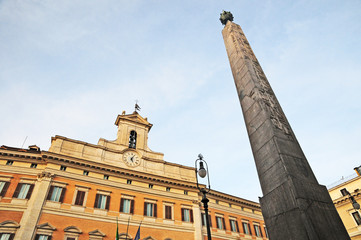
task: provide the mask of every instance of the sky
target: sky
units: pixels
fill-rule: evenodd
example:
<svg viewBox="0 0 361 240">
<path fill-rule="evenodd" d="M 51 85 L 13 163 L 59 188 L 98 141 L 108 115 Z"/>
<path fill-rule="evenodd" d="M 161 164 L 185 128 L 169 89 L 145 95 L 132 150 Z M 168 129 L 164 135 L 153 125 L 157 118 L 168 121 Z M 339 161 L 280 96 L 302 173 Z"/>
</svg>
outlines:
<svg viewBox="0 0 361 240">
<path fill-rule="evenodd" d="M 34 143 L 44 150 L 49 150 L 51 137 L 57 135 L 96 144 L 100 138 L 115 140 L 117 129 L 114 123 L 117 115 L 124 110 L 128 113 L 134 111 L 135 99 L 141 107 L 140 114 L 153 124 L 147 145 L 154 151 L 165 153 L 163 160 L 193 167 L 198 154 L 202 153 L 209 166 L 209 173 L 212 189 L 254 201 L 262 194 L 237 94 L 221 32 L 223 28 L 218 18 L 222 10 L 232 11 L 235 23 L 241 26 L 269 81 L 320 184 L 328 185 L 354 173 L 353 168 L 360 165 L 361 107 L 361 2 L 356 0 L 341 1 L 331 0 L 253 1 L 177 0 L 173 1 L 137 0 L 130 1 L 116 0 L 34 0 L 0 0 L 0 100 L 1 104 L 0 125 L 0 145 L 26 148 Z"/>
</svg>

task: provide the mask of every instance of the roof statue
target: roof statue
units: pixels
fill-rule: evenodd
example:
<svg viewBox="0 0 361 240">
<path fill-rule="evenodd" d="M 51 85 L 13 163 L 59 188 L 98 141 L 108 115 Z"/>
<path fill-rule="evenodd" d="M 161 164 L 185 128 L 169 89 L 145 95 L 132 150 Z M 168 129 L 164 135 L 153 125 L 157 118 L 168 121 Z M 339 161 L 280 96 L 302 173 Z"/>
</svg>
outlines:
<svg viewBox="0 0 361 240">
<path fill-rule="evenodd" d="M 233 16 L 231 12 L 230 11 L 226 11 L 222 10 L 224 11 L 220 14 L 220 19 L 219 19 L 223 25 L 226 25 L 227 21 L 233 21 Z"/>
</svg>

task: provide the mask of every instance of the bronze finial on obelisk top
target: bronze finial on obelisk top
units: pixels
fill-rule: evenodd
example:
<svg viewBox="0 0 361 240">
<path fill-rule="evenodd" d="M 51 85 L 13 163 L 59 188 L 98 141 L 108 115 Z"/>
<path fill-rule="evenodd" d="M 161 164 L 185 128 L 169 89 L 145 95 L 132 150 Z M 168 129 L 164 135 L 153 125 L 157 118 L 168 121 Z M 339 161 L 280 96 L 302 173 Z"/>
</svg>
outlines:
<svg viewBox="0 0 361 240">
<path fill-rule="evenodd" d="M 334 206 L 326 187 L 318 184 L 317 180 L 275 95 L 247 39 L 240 26 L 232 22 L 234 16 L 229 12 L 223 11 L 220 20 L 225 26 L 222 32 L 232 72 L 241 106 L 257 170 L 263 194 L 260 202 L 263 215 L 268 231 L 271 240 L 345 240 L 350 238 Z"/>
<path fill-rule="evenodd" d="M 226 25 L 227 21 L 231 21 L 232 23 L 233 19 L 233 16 L 231 12 L 223 10 L 223 11 L 220 15 L 220 19 L 219 19 L 223 25 Z"/>
</svg>

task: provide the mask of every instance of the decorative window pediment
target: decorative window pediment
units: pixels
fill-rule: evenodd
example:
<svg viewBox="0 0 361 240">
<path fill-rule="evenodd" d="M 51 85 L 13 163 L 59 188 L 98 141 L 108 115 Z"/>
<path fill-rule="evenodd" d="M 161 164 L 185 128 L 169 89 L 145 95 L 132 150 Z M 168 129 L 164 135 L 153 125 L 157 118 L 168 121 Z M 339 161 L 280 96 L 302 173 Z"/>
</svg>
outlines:
<svg viewBox="0 0 361 240">
<path fill-rule="evenodd" d="M 44 223 L 37 226 L 37 229 L 48 230 L 54 231 L 57 229 L 49 223 L 47 222 L 48 223 Z"/>
<path fill-rule="evenodd" d="M 100 230 L 96 229 L 96 230 L 89 232 L 89 238 L 90 236 L 89 240 L 103 240 L 103 237 L 107 236 L 102 232 Z"/>
<path fill-rule="evenodd" d="M 150 236 L 147 237 L 142 240 L 156 240 L 156 239 Z"/>
<path fill-rule="evenodd" d="M 64 232 L 71 233 L 82 234 L 82 232 L 78 227 L 74 226 L 68 226 L 70 227 L 66 227 L 64 230 Z"/>
<path fill-rule="evenodd" d="M 18 227 L 19 229 L 20 225 L 15 221 L 9 220 L 7 220 L 1 223 L 0 224 L 0 232 L 5 233 L 15 233 Z"/>
<path fill-rule="evenodd" d="M 122 239 L 126 240 L 124 239 L 132 240 L 133 238 L 128 234 L 124 233 L 120 233 L 119 235 L 119 239 L 124 240 Z"/>
<path fill-rule="evenodd" d="M 65 235 L 65 239 L 71 239 L 78 240 L 80 234 L 82 234 L 82 232 L 78 227 L 74 226 L 69 226 L 64 229 Z"/>
</svg>

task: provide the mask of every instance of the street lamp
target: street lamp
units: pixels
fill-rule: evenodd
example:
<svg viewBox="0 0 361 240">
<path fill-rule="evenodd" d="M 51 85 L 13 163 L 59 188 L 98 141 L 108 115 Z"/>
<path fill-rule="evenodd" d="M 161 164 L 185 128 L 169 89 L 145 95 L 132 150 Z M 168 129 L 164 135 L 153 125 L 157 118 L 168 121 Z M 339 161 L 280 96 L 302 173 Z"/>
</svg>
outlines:
<svg viewBox="0 0 361 240">
<path fill-rule="evenodd" d="M 347 195 L 348 193 L 349 197 L 349 198 L 351 201 L 354 209 L 356 210 L 360 209 L 360 204 L 358 203 L 357 202 L 354 198 L 348 191 L 346 188 L 344 189 Z"/>
<path fill-rule="evenodd" d="M 199 153 L 198 158 L 195 162 L 195 171 L 197 183 L 197 187 L 202 194 L 203 196 L 201 201 L 203 204 L 205 212 L 206 219 L 206 223 L 208 240 L 211 240 L 211 235 L 209 219 L 208 210 L 208 204 L 209 200 L 207 199 L 206 194 L 209 193 L 210 189 L 210 183 L 208 170 L 208 166 L 205 160 L 203 160 L 203 156 Z M 207 185 L 203 188 L 200 187 L 198 181 L 198 174 L 200 178 L 205 178 L 207 175 L 208 181 L 208 187 Z M 198 165 L 199 163 L 199 167 L 198 169 Z"/>
</svg>

